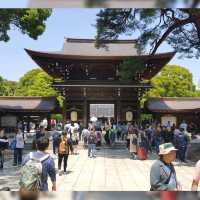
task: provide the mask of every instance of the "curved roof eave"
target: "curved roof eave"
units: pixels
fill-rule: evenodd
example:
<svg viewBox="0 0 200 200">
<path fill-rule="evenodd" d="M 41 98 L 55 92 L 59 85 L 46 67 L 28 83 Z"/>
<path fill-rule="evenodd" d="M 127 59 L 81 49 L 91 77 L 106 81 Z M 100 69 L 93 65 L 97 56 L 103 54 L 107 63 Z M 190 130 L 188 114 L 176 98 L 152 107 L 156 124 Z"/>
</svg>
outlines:
<svg viewBox="0 0 200 200">
<path fill-rule="evenodd" d="M 176 53 L 177 52 L 172 52 L 160 53 L 152 55 L 146 54 L 140 55 L 136 55 L 118 56 L 99 56 L 81 55 L 71 55 L 65 54 L 61 51 L 49 52 L 40 51 L 36 51 L 28 49 L 25 49 L 29 56 L 31 56 L 33 59 L 37 57 L 50 58 L 68 59 L 73 60 L 71 59 L 82 60 L 114 60 L 118 61 L 123 60 L 126 58 L 128 58 L 133 57 L 133 58 L 137 57 L 150 58 L 148 59 L 155 58 L 160 59 L 164 58 L 168 58 L 170 61 Z"/>
</svg>

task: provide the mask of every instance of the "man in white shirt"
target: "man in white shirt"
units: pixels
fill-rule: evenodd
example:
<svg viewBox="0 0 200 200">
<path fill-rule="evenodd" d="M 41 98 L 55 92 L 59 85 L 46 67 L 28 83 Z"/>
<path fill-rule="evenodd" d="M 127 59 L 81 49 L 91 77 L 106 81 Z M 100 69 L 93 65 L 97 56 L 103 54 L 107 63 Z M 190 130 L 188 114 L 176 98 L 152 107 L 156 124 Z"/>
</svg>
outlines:
<svg viewBox="0 0 200 200">
<path fill-rule="evenodd" d="M 14 140 L 16 140 L 16 143 L 14 151 L 14 161 L 13 165 L 15 166 L 17 165 L 21 165 L 22 163 L 22 157 L 24 146 L 24 136 L 21 130 L 20 129 L 16 129 L 15 131 L 16 135 Z"/>
</svg>

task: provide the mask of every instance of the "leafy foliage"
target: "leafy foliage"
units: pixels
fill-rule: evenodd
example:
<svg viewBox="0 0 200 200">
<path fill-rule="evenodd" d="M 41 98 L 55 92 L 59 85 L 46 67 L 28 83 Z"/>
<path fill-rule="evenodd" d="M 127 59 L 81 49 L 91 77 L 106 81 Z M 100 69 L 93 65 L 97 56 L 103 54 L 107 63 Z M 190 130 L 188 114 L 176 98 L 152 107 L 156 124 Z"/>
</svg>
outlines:
<svg viewBox="0 0 200 200">
<path fill-rule="evenodd" d="M 143 63 L 141 59 L 133 58 L 127 58 L 129 59 L 125 59 L 123 62 L 119 67 L 119 75 L 121 80 L 129 80 L 138 79 L 139 77 L 138 78 L 139 73 L 143 71 L 145 66 L 144 61 Z"/>
<path fill-rule="evenodd" d="M 153 97 L 190 97 L 195 96 L 195 86 L 193 83 L 192 79 L 192 75 L 189 71 L 189 70 L 183 67 L 175 65 L 166 65 L 162 70 L 159 75 L 155 76 L 151 81 L 154 88 L 149 91 L 148 96 Z"/>
<path fill-rule="evenodd" d="M 53 79 L 46 73 L 40 69 L 33 69 L 25 74 L 19 81 L 18 86 L 16 91 L 16 95 L 19 96 L 56 96 L 58 95 L 56 91 L 51 86 Z"/>
<path fill-rule="evenodd" d="M 16 89 L 17 83 L 13 81 L 9 81 L 5 79 L 3 79 L 0 75 L 0 96 L 13 96 L 15 95 L 15 91 Z"/>
<path fill-rule="evenodd" d="M 194 56 L 199 57 L 200 55 L 200 9 L 173 9 L 169 8 L 165 9 L 135 9 L 107 9 L 101 10 L 98 14 L 97 23 L 97 27 L 96 46 L 99 47 L 104 46 L 103 41 L 112 39 L 118 39 L 119 36 L 123 34 L 132 35 L 134 34 L 139 36 L 137 36 L 137 42 L 136 46 L 138 50 L 138 53 L 142 53 L 144 51 L 148 49 L 151 54 L 155 54 L 162 43 L 166 42 L 178 52 L 185 56 L 190 57 Z"/>
<path fill-rule="evenodd" d="M 45 22 L 47 19 L 51 14 L 51 10 L 49 9 L 1 9 L 0 12 L 0 41 L 4 41 L 5 42 L 9 41 L 10 37 L 9 36 L 9 31 L 13 28 L 18 28 L 23 34 L 27 34 L 30 38 L 36 39 L 44 32 L 46 27 Z"/>
</svg>

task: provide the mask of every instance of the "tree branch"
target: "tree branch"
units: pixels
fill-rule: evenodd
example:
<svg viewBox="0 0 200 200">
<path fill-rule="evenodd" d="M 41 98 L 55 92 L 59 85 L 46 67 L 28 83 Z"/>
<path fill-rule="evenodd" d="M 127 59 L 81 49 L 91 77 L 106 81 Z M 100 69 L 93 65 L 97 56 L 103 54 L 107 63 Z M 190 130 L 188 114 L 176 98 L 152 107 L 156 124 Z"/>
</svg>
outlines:
<svg viewBox="0 0 200 200">
<path fill-rule="evenodd" d="M 169 27 L 158 41 L 155 46 L 151 54 L 154 55 L 159 47 L 165 39 L 169 36 L 172 31 L 181 26 L 183 26 L 187 24 L 191 23 L 195 20 L 192 18 L 188 18 L 184 20 L 175 21 L 174 24 L 173 24 Z"/>
</svg>

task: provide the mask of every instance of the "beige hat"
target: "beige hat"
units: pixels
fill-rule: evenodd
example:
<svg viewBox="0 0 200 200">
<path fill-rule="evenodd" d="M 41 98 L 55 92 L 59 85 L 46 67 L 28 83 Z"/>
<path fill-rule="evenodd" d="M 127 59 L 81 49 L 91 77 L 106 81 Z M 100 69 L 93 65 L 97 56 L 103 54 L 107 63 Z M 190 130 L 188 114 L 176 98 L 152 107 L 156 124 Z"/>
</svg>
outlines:
<svg viewBox="0 0 200 200">
<path fill-rule="evenodd" d="M 173 145 L 172 143 L 163 143 L 165 144 L 161 144 L 159 147 L 159 155 L 164 155 L 170 153 L 172 151 L 177 151 L 177 150 Z"/>
</svg>

